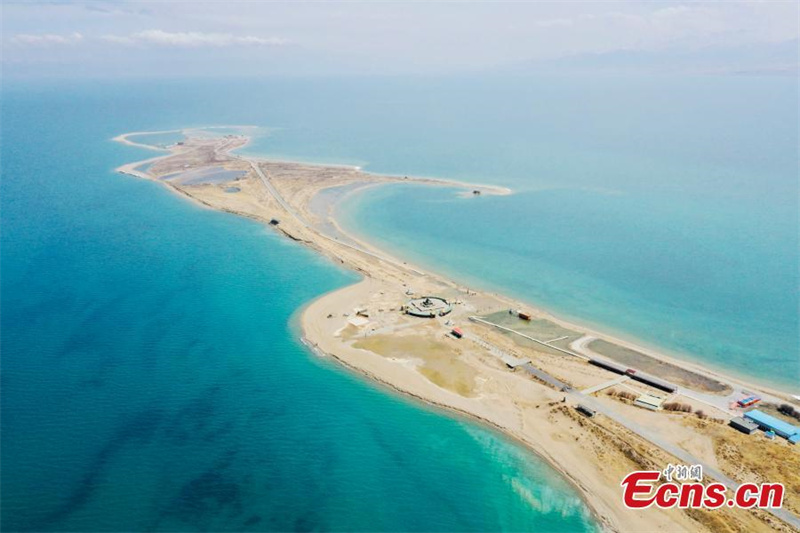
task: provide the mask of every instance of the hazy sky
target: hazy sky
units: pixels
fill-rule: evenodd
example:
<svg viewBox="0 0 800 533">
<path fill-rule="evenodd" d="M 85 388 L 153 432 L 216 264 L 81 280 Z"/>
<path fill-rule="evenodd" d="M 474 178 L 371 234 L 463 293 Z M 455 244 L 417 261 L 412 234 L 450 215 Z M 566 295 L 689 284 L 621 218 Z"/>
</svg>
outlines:
<svg viewBox="0 0 800 533">
<path fill-rule="evenodd" d="M 797 69 L 798 1 L 715 2 L 606 1 L 515 2 L 421 2 L 367 1 L 345 2 L 189 1 L 145 2 L 96 0 L 92 1 L 3 2 L 2 27 L 3 69 L 9 75 L 168 75 L 249 73 L 255 75 L 329 73 L 426 73 L 503 68 L 540 64 L 557 65 L 566 56 L 574 65 L 629 62 L 647 65 L 651 56 L 659 64 L 685 64 L 688 68 L 717 69 Z"/>
</svg>

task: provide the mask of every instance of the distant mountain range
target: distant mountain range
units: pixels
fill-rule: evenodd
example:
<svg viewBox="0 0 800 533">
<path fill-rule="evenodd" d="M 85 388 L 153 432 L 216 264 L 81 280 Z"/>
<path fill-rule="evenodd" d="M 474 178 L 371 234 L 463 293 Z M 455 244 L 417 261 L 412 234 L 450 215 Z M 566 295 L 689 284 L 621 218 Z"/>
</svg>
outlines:
<svg viewBox="0 0 800 533">
<path fill-rule="evenodd" d="M 798 51 L 800 43 L 796 38 L 788 41 L 735 46 L 685 49 L 637 50 L 619 50 L 600 53 L 578 54 L 555 59 L 525 62 L 507 66 L 504 70 L 524 72 L 542 71 L 546 72 L 559 71 L 567 72 L 571 71 L 668 72 L 746 74 L 775 74 L 794 75 L 800 72 L 800 61 Z"/>
</svg>

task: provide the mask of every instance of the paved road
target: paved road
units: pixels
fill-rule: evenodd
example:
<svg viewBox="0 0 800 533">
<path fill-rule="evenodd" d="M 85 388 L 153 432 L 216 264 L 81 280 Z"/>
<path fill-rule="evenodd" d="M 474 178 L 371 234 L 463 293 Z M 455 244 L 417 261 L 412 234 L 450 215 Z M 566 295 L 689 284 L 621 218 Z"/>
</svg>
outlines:
<svg viewBox="0 0 800 533">
<path fill-rule="evenodd" d="M 302 226 L 308 229 L 311 229 L 310 224 L 294 210 L 294 208 L 288 204 L 282 196 L 277 190 L 265 174 L 258 163 L 251 160 L 247 160 L 267 190 L 291 216 L 297 220 Z"/>
<path fill-rule="evenodd" d="M 704 474 L 722 483 L 732 491 L 736 490 L 740 484 L 717 469 L 700 460 L 695 456 L 670 442 L 666 441 L 647 428 L 620 415 L 614 410 L 598 401 L 594 398 L 583 394 L 577 391 L 572 391 L 567 395 L 577 402 L 583 404 L 606 416 L 652 443 L 680 460 L 686 465 L 702 465 Z M 762 509 L 779 519 L 800 530 L 800 518 L 784 509 Z"/>
<path fill-rule="evenodd" d="M 654 445 L 680 460 L 683 464 L 692 465 L 702 465 L 704 474 L 722 483 L 732 491 L 738 489 L 739 483 L 680 447 L 671 442 L 667 441 L 647 427 L 629 419 L 611 407 L 599 402 L 596 398 L 567 386 L 560 380 L 526 362 L 521 368 L 539 379 L 565 392 L 565 396 L 575 404 L 582 404 L 607 417 L 648 441 Z M 800 517 L 793 514 L 783 509 L 763 509 L 775 517 L 800 530 Z M 479 319 L 474 320 L 489 325 L 505 329 L 490 322 Z M 483 340 L 487 345 L 501 351 L 500 349 Z"/>
<path fill-rule="evenodd" d="M 728 386 L 733 390 L 730 394 L 723 396 L 692 390 L 685 387 L 680 387 L 678 394 L 705 404 L 726 413 L 731 416 L 740 416 L 744 410 L 738 409 L 730 409 L 730 405 L 742 398 L 752 395 L 757 395 L 761 397 L 763 402 L 768 402 L 778 404 L 784 403 L 784 400 L 768 393 L 749 390 L 720 376 L 710 376 L 714 379 Z M 586 335 L 570 343 L 569 347 L 574 351 L 590 357 L 597 357 L 603 359 L 607 357 L 592 350 L 589 346 L 597 338 L 590 335 Z"/>
<path fill-rule="evenodd" d="M 466 338 L 477 344 L 502 361 L 508 366 L 512 368 L 523 365 L 530 362 L 528 359 L 522 359 L 503 350 L 479 337 L 472 335 L 465 335 Z"/>
<path fill-rule="evenodd" d="M 550 344 L 551 341 L 543 341 L 507 327 L 499 325 L 476 316 L 470 316 L 469 319 L 473 321 L 482 323 L 522 337 L 546 347 L 574 357 L 577 357 L 581 359 L 589 359 L 585 356 Z M 559 338 L 554 340 L 560 340 Z"/>
<path fill-rule="evenodd" d="M 316 233 L 318 235 L 323 238 L 354 250 L 418 275 L 424 275 L 424 273 L 404 263 L 375 253 L 356 245 L 353 245 L 330 236 L 326 235 L 310 224 L 286 201 L 274 186 L 269 178 L 257 162 L 251 160 L 247 160 L 267 190 L 285 210 L 305 228 Z"/>
<path fill-rule="evenodd" d="M 586 395 L 590 395 L 605 389 L 612 386 L 620 384 L 631 379 L 631 377 L 627 375 L 623 375 L 613 379 L 599 384 L 594 386 L 585 388 L 581 392 Z"/>
</svg>

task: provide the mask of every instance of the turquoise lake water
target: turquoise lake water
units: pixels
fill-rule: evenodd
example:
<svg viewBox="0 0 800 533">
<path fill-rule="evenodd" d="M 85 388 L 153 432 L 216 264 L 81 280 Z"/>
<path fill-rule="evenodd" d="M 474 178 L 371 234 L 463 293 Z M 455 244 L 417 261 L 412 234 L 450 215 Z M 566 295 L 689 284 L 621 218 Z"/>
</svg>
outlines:
<svg viewBox="0 0 800 533">
<path fill-rule="evenodd" d="M 508 100 L 489 100 L 476 112 L 458 112 L 458 106 L 443 105 L 431 137 L 452 139 L 450 154 L 470 154 L 449 173 L 444 166 L 414 167 L 402 172 L 443 175 L 512 187 L 517 195 L 460 199 L 452 191 L 403 186 L 371 190 L 340 209 L 349 227 L 403 256 L 480 286 L 495 289 L 544 307 L 564 317 L 599 327 L 724 371 L 800 394 L 800 332 L 798 328 L 799 278 L 797 80 L 789 77 L 701 77 L 692 79 L 600 80 L 588 88 L 561 82 L 558 94 L 550 88 L 509 89 Z M 380 170 L 397 171 L 395 165 Z"/>
<path fill-rule="evenodd" d="M 349 228 L 403 257 L 481 287 L 499 290 L 568 318 L 627 337 L 677 356 L 800 394 L 798 191 L 797 80 L 792 77 L 706 76 L 676 77 L 523 78 L 398 81 L 391 91 L 370 84 L 352 92 L 332 110 L 309 109 L 327 117 L 322 127 L 307 122 L 258 140 L 249 151 L 323 161 L 328 153 L 375 172 L 442 177 L 507 186 L 516 192 L 513 196 L 460 199 L 452 190 L 407 186 L 373 189 L 353 198 L 339 211 Z M 303 138 L 315 141 L 301 148 Z"/>
<path fill-rule="evenodd" d="M 116 175 L 114 167 L 154 154 L 108 141 L 122 132 L 251 123 L 262 127 L 247 153 L 311 161 L 357 164 L 376 172 L 437 176 L 510 186 L 516 195 L 460 199 L 450 190 L 403 186 L 374 189 L 347 202 L 345 223 L 401 255 L 479 286 L 496 288 L 574 319 L 597 324 L 706 363 L 797 391 L 799 382 L 796 79 L 743 77 L 680 78 L 311 79 L 67 84 L 3 84 L 2 195 L 2 529 L 7 530 L 430 530 L 582 531 L 594 528 L 576 494 L 542 462 L 492 432 L 403 400 L 311 355 L 297 340 L 296 312 L 306 301 L 356 278 L 250 221 L 198 208 L 153 183 Z"/>
<path fill-rule="evenodd" d="M 330 81 L 107 83 L 14 83 L 4 80 L 2 103 L 2 335 L 2 530 L 7 531 L 403 531 L 592 531 L 595 525 L 575 491 L 540 460 L 489 430 L 404 400 L 312 355 L 298 340 L 296 313 L 304 303 L 356 278 L 254 222 L 193 206 L 157 184 L 115 174 L 114 167 L 154 153 L 110 142 L 118 133 L 217 124 L 258 124 L 309 133 L 307 146 L 295 145 L 297 155 L 333 155 L 336 143 L 317 143 L 343 135 L 329 128 L 338 111 L 322 102 L 349 96 L 353 82 Z M 385 80 L 373 87 L 379 101 L 397 89 Z M 326 109 L 333 114 L 314 124 L 310 118 Z"/>
</svg>

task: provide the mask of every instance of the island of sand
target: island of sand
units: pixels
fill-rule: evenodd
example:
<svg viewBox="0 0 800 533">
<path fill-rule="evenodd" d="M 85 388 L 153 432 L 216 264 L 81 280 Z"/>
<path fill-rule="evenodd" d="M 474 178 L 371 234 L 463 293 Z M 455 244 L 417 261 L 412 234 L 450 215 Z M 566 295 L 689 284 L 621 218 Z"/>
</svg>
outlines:
<svg viewBox="0 0 800 533">
<path fill-rule="evenodd" d="M 758 395 L 760 411 L 799 425 L 791 414 L 800 404 L 795 397 L 659 354 L 626 341 L 564 321 L 511 298 L 474 289 L 409 264 L 347 233 L 335 220 L 333 207 L 339 199 L 362 188 L 391 183 L 410 183 L 452 187 L 468 201 L 479 201 L 484 194 L 509 194 L 507 189 L 435 179 L 370 174 L 354 167 L 298 163 L 239 156 L 233 151 L 248 144 L 243 134 L 214 134 L 207 130 L 186 130 L 183 141 L 157 147 L 146 141 L 148 133 L 120 135 L 115 141 L 161 150 L 163 154 L 118 168 L 120 172 L 159 183 L 204 206 L 255 219 L 361 275 L 360 282 L 323 296 L 307 306 L 302 315 L 303 341 L 319 356 L 328 357 L 394 391 L 494 427 L 533 450 L 573 483 L 604 528 L 616 531 L 800 531 L 800 450 L 781 438 L 767 440 L 761 432 L 746 434 L 729 427 L 729 420 L 744 415 L 736 400 Z M 704 482 L 719 481 L 733 489 L 743 482 L 781 482 L 787 488 L 783 509 L 626 509 L 622 503 L 620 481 L 633 470 L 662 470 L 669 464 L 703 465 Z"/>
</svg>

